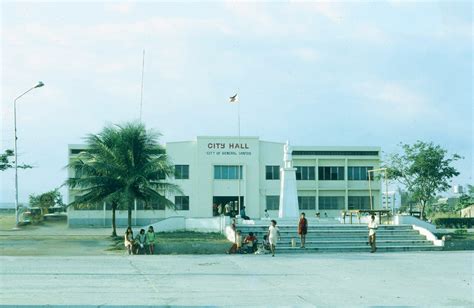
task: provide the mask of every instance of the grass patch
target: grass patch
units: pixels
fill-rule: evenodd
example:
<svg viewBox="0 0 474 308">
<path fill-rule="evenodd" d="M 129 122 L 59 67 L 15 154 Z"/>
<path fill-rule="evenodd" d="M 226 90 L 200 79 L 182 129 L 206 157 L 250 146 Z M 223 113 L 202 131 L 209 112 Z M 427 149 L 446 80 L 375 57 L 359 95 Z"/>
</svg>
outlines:
<svg viewBox="0 0 474 308">
<path fill-rule="evenodd" d="M 187 231 L 177 231 L 175 232 L 160 232 L 156 233 L 156 237 L 157 241 L 155 251 L 158 254 L 223 254 L 231 245 L 225 237 L 225 236 L 219 233 L 207 233 Z M 110 251 L 125 251 L 124 241 L 123 237 L 118 237 L 113 239 L 114 244 L 107 250 Z"/>
</svg>

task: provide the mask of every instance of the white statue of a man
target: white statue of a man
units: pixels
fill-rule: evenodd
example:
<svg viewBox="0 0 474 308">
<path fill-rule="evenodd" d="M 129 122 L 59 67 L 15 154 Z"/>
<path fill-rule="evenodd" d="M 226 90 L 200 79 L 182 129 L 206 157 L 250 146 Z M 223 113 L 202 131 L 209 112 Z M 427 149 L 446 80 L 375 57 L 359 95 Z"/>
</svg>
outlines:
<svg viewBox="0 0 474 308">
<path fill-rule="evenodd" d="M 284 164 L 285 168 L 292 168 L 292 152 L 290 144 L 289 146 L 289 142 L 288 140 L 284 146 Z"/>
</svg>

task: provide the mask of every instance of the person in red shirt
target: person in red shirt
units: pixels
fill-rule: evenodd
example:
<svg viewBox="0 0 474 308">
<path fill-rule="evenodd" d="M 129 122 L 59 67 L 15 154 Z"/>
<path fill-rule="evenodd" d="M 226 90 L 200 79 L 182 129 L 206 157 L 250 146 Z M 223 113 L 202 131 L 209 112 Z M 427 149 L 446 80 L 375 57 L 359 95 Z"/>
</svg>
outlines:
<svg viewBox="0 0 474 308">
<path fill-rule="evenodd" d="M 300 236 L 301 244 L 301 248 L 305 248 L 305 243 L 308 225 L 307 219 L 305 217 L 305 212 L 301 213 L 301 214 L 298 226 L 298 233 Z"/>
<path fill-rule="evenodd" d="M 248 253 L 252 253 L 256 251 L 257 245 L 257 239 L 254 235 L 253 232 L 250 232 L 246 238 L 245 237 L 244 244 L 248 245 L 247 246 L 247 251 Z"/>
</svg>

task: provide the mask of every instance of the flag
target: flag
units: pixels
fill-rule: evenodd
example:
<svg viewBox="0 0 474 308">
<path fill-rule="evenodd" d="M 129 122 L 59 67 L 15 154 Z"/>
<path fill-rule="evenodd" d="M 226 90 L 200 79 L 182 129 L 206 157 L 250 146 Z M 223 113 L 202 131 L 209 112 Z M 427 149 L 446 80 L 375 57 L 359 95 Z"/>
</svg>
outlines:
<svg viewBox="0 0 474 308">
<path fill-rule="evenodd" d="M 232 103 L 239 103 L 239 101 L 238 94 L 234 94 L 236 95 L 229 97 L 229 102 Z"/>
</svg>

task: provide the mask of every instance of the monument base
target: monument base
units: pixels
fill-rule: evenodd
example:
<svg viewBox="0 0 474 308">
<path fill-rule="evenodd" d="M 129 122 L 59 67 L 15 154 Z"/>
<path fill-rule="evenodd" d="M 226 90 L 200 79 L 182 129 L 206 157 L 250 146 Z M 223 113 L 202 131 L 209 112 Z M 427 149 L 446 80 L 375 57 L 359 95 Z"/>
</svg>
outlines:
<svg viewBox="0 0 474 308">
<path fill-rule="evenodd" d="M 280 192 L 279 219 L 286 218 L 299 218 L 299 210 L 297 194 L 296 177 L 296 168 L 285 167 L 280 169 L 280 179 L 281 183 Z"/>
</svg>

